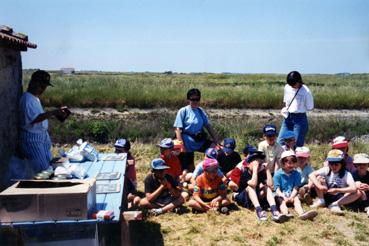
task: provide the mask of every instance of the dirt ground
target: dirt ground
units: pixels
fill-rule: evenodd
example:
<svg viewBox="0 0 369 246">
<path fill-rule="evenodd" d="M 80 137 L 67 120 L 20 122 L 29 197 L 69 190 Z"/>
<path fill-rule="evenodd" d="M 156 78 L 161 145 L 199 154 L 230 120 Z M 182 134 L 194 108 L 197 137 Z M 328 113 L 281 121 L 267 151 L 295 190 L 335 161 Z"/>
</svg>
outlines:
<svg viewBox="0 0 369 246">
<path fill-rule="evenodd" d="M 110 116 L 116 118 L 126 118 L 136 114 L 147 114 L 155 112 L 159 112 L 176 113 L 177 110 L 168 109 L 164 108 L 156 109 L 143 109 L 133 108 L 125 109 L 125 111 L 119 111 L 114 108 L 72 108 L 71 110 L 74 114 L 86 117 L 92 116 L 95 117 L 101 116 L 103 117 Z M 219 117 L 229 118 L 247 116 L 270 117 L 280 117 L 279 110 L 259 109 L 213 109 L 209 108 L 205 110 L 209 115 Z M 369 110 L 330 110 L 314 109 L 313 111 L 308 113 L 309 116 L 314 117 L 323 117 L 346 118 L 357 117 L 361 118 L 365 118 L 369 117 Z"/>
</svg>

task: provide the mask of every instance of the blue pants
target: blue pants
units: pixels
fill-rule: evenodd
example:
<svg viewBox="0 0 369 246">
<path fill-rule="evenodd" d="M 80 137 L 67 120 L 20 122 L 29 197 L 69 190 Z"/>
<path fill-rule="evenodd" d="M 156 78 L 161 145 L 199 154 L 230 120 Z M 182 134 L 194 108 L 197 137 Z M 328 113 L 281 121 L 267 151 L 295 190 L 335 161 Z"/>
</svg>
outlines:
<svg viewBox="0 0 369 246">
<path fill-rule="evenodd" d="M 304 144 L 304 138 L 308 131 L 308 122 L 306 113 L 290 113 L 288 117 L 288 118 L 283 120 L 277 141 L 278 143 L 283 144 L 281 140 L 281 137 L 285 131 L 293 131 L 295 135 L 296 139 L 296 147 L 302 147 Z"/>
<path fill-rule="evenodd" d="M 52 156 L 50 151 L 51 147 L 51 141 L 49 135 L 47 131 L 40 133 L 33 133 L 21 130 L 20 133 L 20 148 L 23 154 L 27 159 L 36 161 L 34 167 L 33 165 L 34 172 L 39 172 L 45 170 L 49 168 Z"/>
</svg>

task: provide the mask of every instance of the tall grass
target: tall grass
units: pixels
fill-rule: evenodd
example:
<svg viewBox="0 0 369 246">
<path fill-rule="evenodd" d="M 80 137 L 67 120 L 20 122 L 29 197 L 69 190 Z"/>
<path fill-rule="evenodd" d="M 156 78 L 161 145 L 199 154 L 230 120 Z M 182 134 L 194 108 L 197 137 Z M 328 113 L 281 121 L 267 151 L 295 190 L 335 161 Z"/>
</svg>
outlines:
<svg viewBox="0 0 369 246">
<path fill-rule="evenodd" d="M 123 120 L 119 119 L 79 118 L 73 116 L 62 124 L 51 119 L 49 130 L 54 142 L 65 143 L 73 142 L 81 137 L 88 140 L 101 143 L 111 142 L 120 137 L 125 137 L 134 140 L 138 140 L 142 142 L 148 142 L 157 141 L 161 138 L 174 136 L 173 125 L 175 114 L 170 112 L 160 113 L 153 112 L 143 115 L 133 115 L 129 118 Z M 348 139 L 368 134 L 369 130 L 369 121 L 361 118 L 337 119 L 311 117 L 309 125 L 310 129 L 306 137 L 306 143 L 326 143 L 338 135 L 345 135 Z M 211 122 L 220 137 L 233 137 L 237 140 L 240 150 L 246 143 L 257 144 L 262 138 L 262 128 L 264 124 L 273 123 L 280 127 L 280 119 L 270 119 L 259 117 L 235 117 L 231 118 L 217 117 L 210 116 Z"/>
<path fill-rule="evenodd" d="M 123 108 L 127 107 L 150 108 L 162 107 L 177 108 L 184 104 L 187 90 L 192 87 L 198 87 L 203 93 L 202 104 L 208 107 L 221 108 L 260 108 L 269 109 L 282 107 L 283 88 L 285 83 L 285 75 L 271 74 L 208 74 L 204 73 L 198 74 L 178 74 L 168 75 L 156 73 L 102 73 L 67 75 L 61 75 L 57 73 L 52 73 L 52 82 L 56 86 L 48 89 L 42 99 L 45 106 L 54 106 L 67 105 L 73 107 L 110 107 Z M 354 109 L 369 108 L 368 86 L 369 80 L 369 74 L 354 74 L 352 75 L 303 75 L 304 80 L 313 93 L 316 107 L 324 109 Z M 24 81 L 25 87 L 30 77 L 30 72 L 24 74 Z"/>
</svg>

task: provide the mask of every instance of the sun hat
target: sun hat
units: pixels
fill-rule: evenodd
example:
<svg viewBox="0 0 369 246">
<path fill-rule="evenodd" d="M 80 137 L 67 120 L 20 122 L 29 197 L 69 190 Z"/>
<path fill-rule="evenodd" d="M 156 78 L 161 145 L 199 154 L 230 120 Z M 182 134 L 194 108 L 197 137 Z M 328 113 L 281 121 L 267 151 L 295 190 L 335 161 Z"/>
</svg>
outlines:
<svg viewBox="0 0 369 246">
<path fill-rule="evenodd" d="M 296 158 L 297 157 L 302 157 L 306 158 L 310 157 L 310 149 L 308 147 L 302 146 L 304 147 L 297 147 L 295 151 Z"/>
<path fill-rule="evenodd" d="M 121 138 L 123 139 L 117 139 L 114 145 L 115 147 L 119 148 L 123 148 L 127 150 L 127 151 L 129 150 L 131 146 L 129 141 L 127 139 Z"/>
<path fill-rule="evenodd" d="M 326 161 L 331 162 L 339 162 L 344 159 L 344 154 L 341 150 L 335 149 L 329 151 L 327 156 Z"/>
<path fill-rule="evenodd" d="M 355 154 L 354 157 L 353 163 L 356 164 L 369 164 L 369 156 L 367 154 L 363 153 L 357 153 L 359 154 Z"/>
<path fill-rule="evenodd" d="M 257 151 L 257 150 L 253 145 L 247 144 L 243 150 L 242 149 L 243 154 L 247 155 L 253 153 Z"/>
<path fill-rule="evenodd" d="M 165 161 L 164 160 L 160 158 L 156 158 L 151 161 L 151 168 L 155 170 L 160 170 L 169 169 L 170 167 L 166 165 Z"/>
<path fill-rule="evenodd" d="M 348 142 L 344 136 L 339 136 L 335 138 L 334 138 L 331 145 L 333 149 L 334 148 L 344 148 L 348 147 Z"/>
<path fill-rule="evenodd" d="M 226 138 L 225 137 L 224 142 L 223 146 L 224 144 L 223 151 L 228 154 L 229 154 L 233 153 L 236 146 L 236 143 L 234 138 Z"/>
<path fill-rule="evenodd" d="M 268 124 L 264 126 L 263 130 L 263 134 L 266 136 L 273 136 L 277 135 L 277 133 L 276 126 L 272 124 Z"/>
<path fill-rule="evenodd" d="M 161 140 L 160 144 L 158 146 L 161 148 L 168 149 L 172 149 L 174 146 L 173 140 L 170 138 L 163 138 L 165 139 Z"/>
<path fill-rule="evenodd" d="M 214 148 L 208 148 L 205 152 L 205 157 L 213 159 L 216 159 L 218 154 L 217 150 Z"/>
<path fill-rule="evenodd" d="M 266 156 L 265 155 L 262 151 L 256 151 L 250 154 L 249 155 L 246 160 L 247 163 L 251 163 L 253 160 L 258 159 L 265 159 Z"/>
<path fill-rule="evenodd" d="M 287 150 L 287 151 L 282 152 L 280 160 L 284 159 L 283 158 L 292 156 L 296 157 L 296 156 L 295 152 L 291 150 Z"/>
<path fill-rule="evenodd" d="M 214 170 L 214 169 L 218 168 L 219 165 L 217 160 L 215 159 L 208 158 L 203 161 L 203 170 L 206 171 Z"/>
</svg>

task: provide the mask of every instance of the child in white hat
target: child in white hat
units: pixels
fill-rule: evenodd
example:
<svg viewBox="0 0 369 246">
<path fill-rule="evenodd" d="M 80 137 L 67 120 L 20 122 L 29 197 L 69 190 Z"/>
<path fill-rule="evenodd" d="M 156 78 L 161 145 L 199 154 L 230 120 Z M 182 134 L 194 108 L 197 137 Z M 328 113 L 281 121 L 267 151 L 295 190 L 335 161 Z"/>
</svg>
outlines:
<svg viewBox="0 0 369 246">
<path fill-rule="evenodd" d="M 366 211 L 369 218 L 369 173 L 368 169 L 369 165 L 369 157 L 368 155 L 364 153 L 359 153 L 361 154 L 356 154 L 355 153 L 353 162 L 356 168 L 356 170 L 353 174 L 354 181 L 356 182 L 356 185 L 358 189 L 358 193 L 360 194 L 360 198 L 355 202 L 355 205 L 358 205 L 359 208 L 364 208 Z"/>
</svg>

